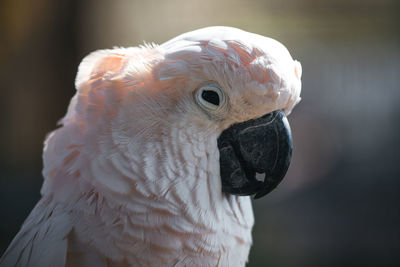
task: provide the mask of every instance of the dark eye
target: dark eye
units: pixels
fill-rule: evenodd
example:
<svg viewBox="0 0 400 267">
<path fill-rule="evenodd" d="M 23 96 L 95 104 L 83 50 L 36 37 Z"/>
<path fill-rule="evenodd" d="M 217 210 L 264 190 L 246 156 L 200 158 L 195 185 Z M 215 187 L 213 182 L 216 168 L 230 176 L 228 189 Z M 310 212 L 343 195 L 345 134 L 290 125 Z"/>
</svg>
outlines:
<svg viewBox="0 0 400 267">
<path fill-rule="evenodd" d="M 217 83 L 213 82 L 208 83 L 203 85 L 195 91 L 195 100 L 198 105 L 206 112 L 213 117 L 222 117 L 228 109 L 227 97 L 225 93 L 222 89 Z"/>
<path fill-rule="evenodd" d="M 218 106 L 220 103 L 220 101 L 218 93 L 212 90 L 203 90 L 201 94 L 201 97 L 206 101 L 214 105 Z"/>
</svg>

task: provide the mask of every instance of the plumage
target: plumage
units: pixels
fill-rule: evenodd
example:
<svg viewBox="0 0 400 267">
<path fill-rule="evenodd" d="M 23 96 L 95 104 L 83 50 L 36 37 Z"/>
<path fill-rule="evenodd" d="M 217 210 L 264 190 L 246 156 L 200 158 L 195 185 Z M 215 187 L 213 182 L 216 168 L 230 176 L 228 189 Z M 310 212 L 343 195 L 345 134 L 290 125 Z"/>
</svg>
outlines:
<svg viewBox="0 0 400 267">
<path fill-rule="evenodd" d="M 254 221 L 250 197 L 222 194 L 217 139 L 223 130 L 236 123 L 256 118 L 278 109 L 288 114 L 300 100 L 301 76 L 301 64 L 292 58 L 284 46 L 275 40 L 229 27 L 210 27 L 184 34 L 161 45 L 152 45 L 96 51 L 86 57 L 80 64 L 76 80 L 77 93 L 72 99 L 66 115 L 61 121 L 62 126 L 50 134 L 45 141 L 42 197 L 1 259 L 0 266 L 243 266 L 246 262 L 252 241 L 251 232 Z M 194 91 L 209 81 L 217 82 L 225 92 L 228 102 L 224 109 L 212 113 L 202 110 L 194 100 Z"/>
</svg>

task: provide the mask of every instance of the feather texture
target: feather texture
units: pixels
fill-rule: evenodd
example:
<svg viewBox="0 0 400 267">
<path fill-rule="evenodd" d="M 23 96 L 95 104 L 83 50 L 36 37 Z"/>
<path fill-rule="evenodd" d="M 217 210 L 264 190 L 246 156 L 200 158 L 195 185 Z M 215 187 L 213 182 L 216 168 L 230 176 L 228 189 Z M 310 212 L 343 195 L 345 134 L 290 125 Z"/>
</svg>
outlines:
<svg viewBox="0 0 400 267">
<path fill-rule="evenodd" d="M 50 134 L 45 142 L 42 199 L 34 209 L 0 261 L 1 266 L 242 266 L 246 263 L 251 243 L 251 230 L 254 222 L 250 198 L 227 195 L 221 192 L 217 138 L 224 129 L 235 123 L 260 116 L 277 109 L 284 109 L 288 114 L 300 99 L 301 64 L 292 59 L 286 48 L 275 40 L 227 27 L 211 27 L 185 34 L 160 45 L 147 45 L 140 47 L 96 51 L 85 58 L 80 65 L 76 80 L 77 93 L 72 99 L 66 115 L 61 121 L 62 127 Z M 194 103 L 193 92 L 205 81 L 217 81 L 225 91 L 229 100 L 229 108 L 218 121 L 213 120 Z"/>
</svg>

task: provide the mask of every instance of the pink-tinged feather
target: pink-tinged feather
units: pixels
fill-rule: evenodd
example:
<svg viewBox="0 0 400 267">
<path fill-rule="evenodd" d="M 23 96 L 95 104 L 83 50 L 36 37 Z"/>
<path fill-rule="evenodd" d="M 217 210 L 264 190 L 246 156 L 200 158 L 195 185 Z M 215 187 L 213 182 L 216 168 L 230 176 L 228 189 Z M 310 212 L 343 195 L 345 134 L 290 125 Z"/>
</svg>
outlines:
<svg viewBox="0 0 400 267">
<path fill-rule="evenodd" d="M 72 98 L 66 115 L 61 121 L 62 126 L 46 138 L 43 155 L 45 180 L 41 191 L 43 198 L 34 209 L 0 261 L 0 266 L 197 266 L 244 266 L 252 243 L 251 232 L 254 221 L 250 198 L 226 195 L 221 192 L 217 139 L 221 132 L 232 124 L 259 117 L 274 110 L 282 109 L 288 114 L 300 100 L 302 70 L 299 62 L 293 60 L 286 48 L 275 40 L 229 27 L 210 27 L 181 35 L 159 46 L 155 45 L 96 51 L 87 56 L 79 66 L 76 82 L 76 95 Z M 197 106 L 193 98 L 195 90 L 209 81 L 218 83 L 227 95 L 229 106 L 221 112 L 218 120 L 213 119 Z"/>
</svg>

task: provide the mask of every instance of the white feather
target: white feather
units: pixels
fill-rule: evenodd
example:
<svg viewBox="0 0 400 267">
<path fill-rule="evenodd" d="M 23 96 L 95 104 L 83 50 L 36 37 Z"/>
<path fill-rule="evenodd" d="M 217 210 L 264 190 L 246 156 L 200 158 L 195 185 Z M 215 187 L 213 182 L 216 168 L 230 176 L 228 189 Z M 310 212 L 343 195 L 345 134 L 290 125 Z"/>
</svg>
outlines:
<svg viewBox="0 0 400 267">
<path fill-rule="evenodd" d="M 71 102 L 61 127 L 49 135 L 45 142 L 42 199 L 34 209 L 0 261 L 0 266 L 214 266 L 242 266 L 246 263 L 251 243 L 251 230 L 254 222 L 250 198 L 225 195 L 221 191 L 217 138 L 224 129 L 235 123 L 260 116 L 277 109 L 283 109 L 289 113 L 299 99 L 301 84 L 301 64 L 292 59 L 286 48 L 274 40 L 228 27 L 212 27 L 184 34 L 160 46 L 150 45 L 134 48 L 96 51 L 84 59 L 79 68 L 76 82 L 77 92 Z M 210 119 L 193 99 L 194 91 L 206 81 L 218 82 L 229 98 L 229 109 L 216 120 Z"/>
</svg>

